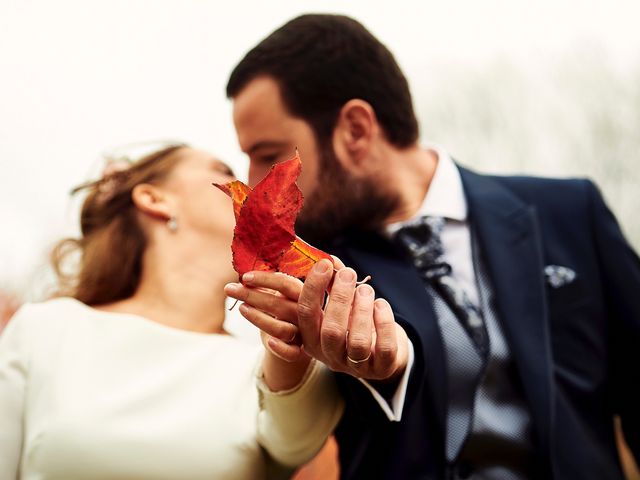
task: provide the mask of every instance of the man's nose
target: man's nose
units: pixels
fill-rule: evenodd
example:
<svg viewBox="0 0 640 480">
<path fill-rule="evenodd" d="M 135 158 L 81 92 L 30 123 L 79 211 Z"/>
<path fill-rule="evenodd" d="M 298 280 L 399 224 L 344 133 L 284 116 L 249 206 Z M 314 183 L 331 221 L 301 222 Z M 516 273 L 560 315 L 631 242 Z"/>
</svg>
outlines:
<svg viewBox="0 0 640 480">
<path fill-rule="evenodd" d="M 265 166 L 257 165 L 250 163 L 248 175 L 248 180 L 250 188 L 254 188 L 257 183 L 261 181 L 268 172 L 269 168 Z"/>
</svg>

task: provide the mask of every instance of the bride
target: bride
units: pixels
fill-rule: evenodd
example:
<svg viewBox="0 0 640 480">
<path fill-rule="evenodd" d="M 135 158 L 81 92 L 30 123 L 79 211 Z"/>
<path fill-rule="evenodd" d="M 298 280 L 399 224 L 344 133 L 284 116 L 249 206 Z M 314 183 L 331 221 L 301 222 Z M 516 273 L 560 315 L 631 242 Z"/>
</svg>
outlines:
<svg viewBox="0 0 640 480">
<path fill-rule="evenodd" d="M 62 241 L 54 251 L 54 264 L 61 279 L 61 293 L 53 300 L 21 307 L 0 338 L 0 479 L 258 479 L 290 474 L 292 468 L 310 459 L 321 447 L 342 414 L 342 403 L 327 369 L 305 357 L 293 362 L 283 361 L 270 351 L 240 342 L 224 330 L 225 300 L 223 285 L 237 278 L 231 267 L 230 249 L 234 220 L 228 197 L 210 185 L 234 179 L 229 167 L 208 154 L 177 143 L 165 147 L 134 162 L 125 158 L 110 162 L 101 179 L 81 186 L 88 192 L 81 211 L 81 238 Z M 295 337 L 296 303 L 282 298 L 280 338 L 275 340 L 284 345 Z M 74 254 L 78 256 L 77 268 L 69 273 L 67 260 Z"/>
</svg>

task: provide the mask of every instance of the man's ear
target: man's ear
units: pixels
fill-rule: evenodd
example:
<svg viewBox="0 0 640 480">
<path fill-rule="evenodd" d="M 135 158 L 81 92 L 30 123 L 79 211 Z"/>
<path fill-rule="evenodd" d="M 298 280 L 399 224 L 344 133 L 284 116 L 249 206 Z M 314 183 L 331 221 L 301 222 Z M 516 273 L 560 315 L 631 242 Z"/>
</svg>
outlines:
<svg viewBox="0 0 640 480">
<path fill-rule="evenodd" d="M 351 171 L 357 172 L 367 165 L 365 160 L 369 157 L 373 144 L 380 134 L 380 128 L 373 107 L 366 101 L 359 99 L 352 99 L 345 103 L 340 111 L 333 134 L 333 143 L 336 154 L 344 167 Z"/>
<path fill-rule="evenodd" d="M 143 183 L 135 186 L 132 191 L 131 195 L 133 203 L 139 211 L 151 217 L 166 220 L 172 217 L 172 213 L 162 190 L 155 186 L 147 183 Z"/>
</svg>

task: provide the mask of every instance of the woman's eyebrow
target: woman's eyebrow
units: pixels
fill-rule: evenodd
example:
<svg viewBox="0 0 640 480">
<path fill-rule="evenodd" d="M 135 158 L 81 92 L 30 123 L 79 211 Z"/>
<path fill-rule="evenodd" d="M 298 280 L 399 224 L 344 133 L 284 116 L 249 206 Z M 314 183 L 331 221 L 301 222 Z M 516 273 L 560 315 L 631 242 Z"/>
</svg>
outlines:
<svg viewBox="0 0 640 480">
<path fill-rule="evenodd" d="M 235 175 L 233 171 L 230 166 L 223 162 L 217 159 L 213 159 L 211 165 L 215 170 L 222 171 L 232 176 L 236 176 Z"/>
</svg>

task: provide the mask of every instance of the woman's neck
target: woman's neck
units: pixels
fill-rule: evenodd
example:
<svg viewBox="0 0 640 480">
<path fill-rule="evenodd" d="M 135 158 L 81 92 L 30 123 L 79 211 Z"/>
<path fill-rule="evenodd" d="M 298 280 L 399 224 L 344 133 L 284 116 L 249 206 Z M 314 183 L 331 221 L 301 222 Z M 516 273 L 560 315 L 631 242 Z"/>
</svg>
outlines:
<svg viewBox="0 0 640 480">
<path fill-rule="evenodd" d="M 217 245 L 210 240 L 206 242 L 192 239 L 179 239 L 159 238 L 155 245 L 149 245 L 143 257 L 143 271 L 138 288 L 132 297 L 104 307 L 105 310 L 118 311 L 137 314 L 166 325 L 186 330 L 207 333 L 224 333 L 223 326 L 225 314 L 225 296 L 223 290 L 224 285 L 234 279 L 233 272 L 230 268 L 231 261 L 230 254 L 216 255 L 212 252 L 230 252 L 229 245 Z"/>
</svg>

